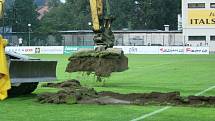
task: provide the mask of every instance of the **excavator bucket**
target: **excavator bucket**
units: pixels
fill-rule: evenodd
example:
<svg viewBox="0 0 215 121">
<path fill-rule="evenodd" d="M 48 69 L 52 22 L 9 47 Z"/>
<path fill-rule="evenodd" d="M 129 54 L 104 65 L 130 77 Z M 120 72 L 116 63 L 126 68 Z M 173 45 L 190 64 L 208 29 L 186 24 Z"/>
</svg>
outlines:
<svg viewBox="0 0 215 121">
<path fill-rule="evenodd" d="M 12 84 L 15 83 L 24 83 L 41 82 L 45 82 L 52 81 L 56 80 L 56 71 L 57 61 L 41 60 L 36 58 L 32 58 L 28 56 L 22 55 L 15 53 L 7 52 L 7 56 L 9 65 L 9 72 Z"/>
<path fill-rule="evenodd" d="M 29 94 L 33 92 L 36 89 L 39 82 L 44 82 L 55 81 L 56 79 L 56 71 L 57 61 L 51 61 L 38 59 L 12 52 L 6 52 L 7 61 L 9 66 L 9 72 L 10 78 L 11 88 L 8 92 L 9 97 L 17 96 L 22 95 Z"/>
<path fill-rule="evenodd" d="M 40 82 L 44 82 L 56 80 L 56 67 L 57 63 L 56 61 L 52 61 L 34 60 L 11 60 L 10 63 L 9 67 L 9 71 L 12 83 L 25 83 Z"/>
</svg>

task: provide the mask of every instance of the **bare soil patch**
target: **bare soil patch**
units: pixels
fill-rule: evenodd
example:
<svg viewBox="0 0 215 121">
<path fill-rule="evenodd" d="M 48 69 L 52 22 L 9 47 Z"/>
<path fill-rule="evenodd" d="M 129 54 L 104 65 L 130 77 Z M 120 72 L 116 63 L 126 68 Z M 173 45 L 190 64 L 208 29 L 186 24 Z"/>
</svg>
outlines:
<svg viewBox="0 0 215 121">
<path fill-rule="evenodd" d="M 111 92 L 97 92 L 92 88 L 88 88 L 81 86 L 80 82 L 76 80 L 70 80 L 60 83 L 49 83 L 44 86 L 49 87 L 58 88 L 63 89 L 55 93 L 49 93 L 39 94 L 37 99 L 40 103 L 44 103 L 65 104 L 103 104 L 101 105 L 108 104 L 122 104 L 143 105 L 151 104 L 166 105 L 176 105 L 195 106 L 215 106 L 215 97 L 213 96 L 208 97 L 202 96 L 194 96 L 182 97 L 179 92 L 175 92 L 163 93 L 159 92 L 145 93 L 139 93 L 123 94 Z"/>
</svg>

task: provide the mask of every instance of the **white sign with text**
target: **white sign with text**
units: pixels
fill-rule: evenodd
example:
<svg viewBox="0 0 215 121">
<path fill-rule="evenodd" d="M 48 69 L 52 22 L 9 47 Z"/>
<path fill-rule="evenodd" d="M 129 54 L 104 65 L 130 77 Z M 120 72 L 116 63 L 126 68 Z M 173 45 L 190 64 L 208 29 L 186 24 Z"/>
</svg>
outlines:
<svg viewBox="0 0 215 121">
<path fill-rule="evenodd" d="M 124 52 L 126 54 L 209 54 L 209 47 L 191 47 L 173 46 L 114 46 L 114 48 L 121 48 Z M 15 46 L 8 46 L 7 48 L 6 46 L 6 51 L 12 52 L 16 52 L 22 54 L 64 54 L 64 46 L 27 46 L 13 47 Z"/>
</svg>

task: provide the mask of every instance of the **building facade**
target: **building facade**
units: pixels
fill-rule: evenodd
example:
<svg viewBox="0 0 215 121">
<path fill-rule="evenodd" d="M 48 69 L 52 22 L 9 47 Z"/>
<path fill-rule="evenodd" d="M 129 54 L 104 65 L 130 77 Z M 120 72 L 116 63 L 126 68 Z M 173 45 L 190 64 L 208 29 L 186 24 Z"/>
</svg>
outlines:
<svg viewBox="0 0 215 121">
<path fill-rule="evenodd" d="M 182 9 L 183 37 L 185 44 L 191 46 L 210 46 L 210 50 L 213 51 L 215 51 L 215 1 L 213 0 L 182 0 Z"/>
<path fill-rule="evenodd" d="M 119 31 L 114 31 L 115 39 L 115 46 L 184 46 L 184 43 L 182 37 L 182 32 L 180 31 L 163 31 L 157 30 L 151 31 L 147 30 L 121 30 Z M 94 45 L 94 41 L 93 40 L 94 34 L 92 31 L 86 30 L 79 30 L 77 31 L 67 31 L 61 32 L 65 39 L 64 45 L 83 46 L 90 46 Z"/>
</svg>

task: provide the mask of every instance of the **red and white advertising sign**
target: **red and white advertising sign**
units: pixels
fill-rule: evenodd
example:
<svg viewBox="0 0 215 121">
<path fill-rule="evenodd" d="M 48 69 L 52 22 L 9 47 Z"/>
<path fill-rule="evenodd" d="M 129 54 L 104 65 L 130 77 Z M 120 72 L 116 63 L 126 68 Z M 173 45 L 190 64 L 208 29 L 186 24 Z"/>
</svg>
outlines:
<svg viewBox="0 0 215 121">
<path fill-rule="evenodd" d="M 33 47 L 15 47 L 9 46 L 8 48 L 7 46 L 5 50 L 9 52 L 15 52 L 21 54 L 35 54 L 35 48 Z"/>
<path fill-rule="evenodd" d="M 209 47 L 185 47 L 184 50 L 185 51 L 184 54 L 209 54 Z"/>
<path fill-rule="evenodd" d="M 11 46 L 7 46 L 5 50 L 9 52 L 15 52 L 21 54 L 63 54 L 64 50 L 64 46 L 28 46 L 30 47 L 24 46 L 17 47 Z"/>
</svg>

